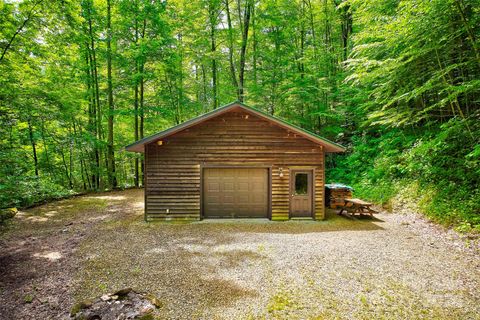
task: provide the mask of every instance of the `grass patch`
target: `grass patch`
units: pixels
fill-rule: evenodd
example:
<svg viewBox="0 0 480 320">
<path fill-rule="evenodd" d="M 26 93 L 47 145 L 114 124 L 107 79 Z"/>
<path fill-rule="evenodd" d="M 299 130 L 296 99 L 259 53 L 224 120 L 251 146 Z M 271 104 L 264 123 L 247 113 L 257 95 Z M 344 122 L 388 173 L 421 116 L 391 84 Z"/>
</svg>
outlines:
<svg viewBox="0 0 480 320">
<path fill-rule="evenodd" d="M 274 295 L 270 299 L 267 306 L 267 311 L 274 316 L 281 312 L 289 310 L 297 310 L 302 309 L 295 297 L 292 293 L 285 290 L 280 290 Z"/>
<path fill-rule="evenodd" d="M 25 303 L 32 303 L 34 298 L 33 294 L 26 294 L 23 299 Z"/>
<path fill-rule="evenodd" d="M 394 319 L 433 319 L 437 320 L 450 319 L 464 319 L 469 318 L 474 315 L 466 313 L 462 310 L 452 307 L 441 306 L 434 301 L 430 301 L 425 296 L 403 284 L 394 280 L 389 280 L 383 289 L 373 291 L 369 293 L 363 292 L 359 294 L 356 304 L 356 310 L 354 314 L 354 318 L 359 319 L 379 319 L 383 320 Z"/>
</svg>

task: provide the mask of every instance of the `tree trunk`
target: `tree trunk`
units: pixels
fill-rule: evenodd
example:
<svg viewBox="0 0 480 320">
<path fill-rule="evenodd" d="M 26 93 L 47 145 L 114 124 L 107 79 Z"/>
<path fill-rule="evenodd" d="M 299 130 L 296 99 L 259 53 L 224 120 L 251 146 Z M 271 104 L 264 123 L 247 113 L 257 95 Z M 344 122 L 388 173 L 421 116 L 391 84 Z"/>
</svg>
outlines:
<svg viewBox="0 0 480 320">
<path fill-rule="evenodd" d="M 257 85 L 257 50 L 258 52 L 257 45 L 256 26 L 255 5 L 254 3 L 252 6 L 252 22 L 253 52 L 253 76 L 254 86 L 256 89 Z"/>
<path fill-rule="evenodd" d="M 41 118 L 41 133 L 42 141 L 44 146 L 45 158 L 46 162 L 46 166 L 49 175 L 52 175 L 52 167 L 50 161 L 49 151 L 47 147 L 47 143 L 45 135 L 45 129 L 44 120 L 45 119 Z"/>
<path fill-rule="evenodd" d="M 67 164 L 65 159 L 65 155 L 63 150 L 63 146 L 61 146 L 60 149 L 60 151 L 65 172 L 65 176 L 67 177 L 67 180 L 69 184 L 69 187 L 72 183 L 71 182 L 71 179 Z"/>
<path fill-rule="evenodd" d="M 203 92 L 203 100 L 202 98 L 204 108 L 204 112 L 208 111 L 207 110 L 207 77 L 204 64 L 202 63 L 201 67 L 202 69 L 202 74 Z"/>
<path fill-rule="evenodd" d="M 109 111 L 108 116 L 108 131 L 107 146 L 108 170 L 109 184 L 112 189 L 117 187 L 117 180 L 115 170 L 114 142 L 114 106 L 113 95 L 112 72 L 112 57 L 111 42 L 112 38 L 111 19 L 111 1 L 107 0 L 107 79 L 108 85 L 107 89 L 108 101 L 108 107 Z"/>
<path fill-rule="evenodd" d="M 95 43 L 92 23 L 91 12 L 90 10 L 88 18 L 88 22 L 90 41 L 90 58 L 92 81 L 93 95 L 95 103 L 93 111 L 93 121 L 95 129 L 96 138 L 99 140 L 95 142 L 95 166 L 96 164 L 95 173 L 95 185 L 96 189 L 100 188 L 100 153 L 98 143 L 101 139 L 101 110 L 99 94 L 98 72 L 96 58 Z M 89 4 L 93 7 L 93 1 Z"/>
<path fill-rule="evenodd" d="M 69 175 L 69 185 L 70 189 L 73 189 L 74 188 L 73 175 L 73 160 L 74 156 L 73 151 L 73 145 L 72 136 L 71 127 L 69 127 L 69 170 L 70 174 Z"/>
<path fill-rule="evenodd" d="M 140 64 L 140 86 L 139 109 L 139 115 L 140 119 L 139 132 L 139 138 L 142 139 L 144 138 L 144 85 L 145 81 L 144 74 L 146 59 L 143 55 Z M 142 185 L 144 185 L 144 157 L 142 153 L 141 158 L 141 177 Z M 146 18 L 143 21 L 143 26 L 141 35 L 143 40 L 145 38 L 146 24 Z"/>
<path fill-rule="evenodd" d="M 179 65 L 177 69 L 179 72 L 178 90 L 177 108 L 176 113 L 180 123 L 182 119 L 182 108 L 184 101 L 185 97 L 184 86 L 184 75 L 183 71 L 184 55 L 184 49 L 183 36 L 181 33 L 178 35 L 179 45 Z"/>
<path fill-rule="evenodd" d="M 237 79 L 234 60 L 233 56 L 234 50 L 234 41 L 232 24 L 231 20 L 230 9 L 229 4 L 230 0 L 225 0 L 225 4 L 227 20 L 228 28 L 228 34 L 229 56 L 229 61 L 232 84 L 236 89 L 237 93 L 237 99 L 240 100 L 240 94 L 239 85 Z"/>
<path fill-rule="evenodd" d="M 92 90 L 92 66 L 90 57 L 90 53 L 89 44 L 87 43 L 85 44 L 86 72 L 86 79 L 87 91 L 89 100 L 88 109 L 88 124 L 87 129 L 92 135 L 96 137 L 96 131 L 95 118 L 96 120 L 95 111 L 95 101 Z M 96 152 L 97 152 L 96 144 L 94 141 L 93 150 L 91 156 L 91 161 L 89 162 L 91 174 L 91 176 L 87 175 L 90 189 L 97 189 L 97 169 L 95 166 L 94 161 Z"/>
<path fill-rule="evenodd" d="M 135 141 L 139 141 L 139 82 L 137 76 L 139 72 L 139 66 L 138 57 L 135 60 L 135 76 L 134 99 L 134 129 Z M 135 158 L 135 177 L 134 181 L 135 187 L 139 187 L 140 183 L 139 166 L 139 158 L 137 155 Z M 135 20 L 135 43 L 138 49 L 139 32 L 138 27 L 138 22 L 136 17 Z"/>
<path fill-rule="evenodd" d="M 101 115 L 101 111 L 100 96 L 98 76 L 98 68 L 97 64 L 96 55 L 95 43 L 92 25 L 92 21 L 93 20 L 89 19 L 89 27 L 91 47 L 91 61 L 93 68 L 94 94 L 97 108 L 96 112 L 97 132 L 97 137 L 100 141 L 102 139 L 101 120 L 102 116 Z"/>
<path fill-rule="evenodd" d="M 213 109 L 218 109 L 218 102 L 217 73 L 216 52 L 216 33 L 217 17 L 218 11 L 211 2 L 209 2 L 208 9 L 209 13 L 210 31 L 211 52 L 212 60 L 211 58 L 212 76 L 212 93 L 213 97 L 212 104 Z"/>
<path fill-rule="evenodd" d="M 87 191 L 87 180 L 89 184 L 88 176 L 84 162 L 84 154 L 81 146 L 78 142 L 78 138 L 77 140 L 78 135 L 76 127 L 75 117 L 73 120 L 73 129 L 75 140 L 74 140 L 76 144 L 78 150 L 80 150 L 79 154 L 80 162 L 80 170 L 82 181 L 83 189 Z"/>
<path fill-rule="evenodd" d="M 466 16 L 465 10 L 466 6 L 463 0 L 456 0 L 455 3 L 458 11 L 462 19 L 462 21 L 467 32 L 469 40 L 470 40 L 472 48 L 475 54 L 477 62 L 480 66 L 480 55 L 477 48 L 477 43 L 474 31 L 471 29 L 470 24 Z"/>
<path fill-rule="evenodd" d="M 342 47 L 343 55 L 343 61 L 347 61 L 349 50 L 349 42 L 350 36 L 353 30 L 353 18 L 352 14 L 350 10 L 350 4 L 346 4 L 337 10 L 340 10 L 341 24 Z M 343 1 L 335 1 L 335 5 L 338 7 Z"/>
<path fill-rule="evenodd" d="M 140 67 L 140 119 L 140 129 L 139 127 L 140 133 L 140 138 L 141 140 L 144 136 L 144 87 L 145 79 L 144 74 L 146 61 L 146 57 L 142 56 L 141 58 Z M 143 21 L 143 25 L 141 35 L 142 39 L 145 39 L 146 25 L 147 21 L 145 18 Z"/>
<path fill-rule="evenodd" d="M 139 141 L 139 117 L 138 113 L 139 109 L 139 90 L 137 82 L 135 85 L 134 92 L 134 115 L 135 113 L 134 129 L 135 141 Z M 135 158 L 135 180 L 134 182 L 136 187 L 139 187 L 139 159 L 137 155 Z M 138 66 L 136 69 L 137 73 L 138 71 Z"/>
<path fill-rule="evenodd" d="M 3 60 L 7 52 L 10 48 L 15 39 L 23 30 L 27 24 L 32 18 L 35 13 L 34 11 L 36 6 L 40 4 L 43 0 L 42 1 L 38 1 L 34 3 L 32 7 L 28 12 L 27 16 L 24 20 L 22 24 L 19 26 L 5 46 L 0 57 L 0 63 Z"/>
<path fill-rule="evenodd" d="M 252 0 L 247 0 L 244 11 L 243 27 L 242 34 L 242 42 L 240 54 L 239 80 L 239 101 L 242 102 L 244 101 L 244 77 L 245 71 L 246 53 L 248 37 L 249 24 L 250 24 L 251 11 L 253 4 Z"/>
<path fill-rule="evenodd" d="M 27 124 L 28 122 L 29 137 L 32 148 L 33 157 L 34 161 L 34 168 L 35 174 L 37 177 L 39 176 L 38 161 L 36 149 L 36 144 L 34 139 L 33 130 L 30 119 L 28 119 Z"/>
</svg>

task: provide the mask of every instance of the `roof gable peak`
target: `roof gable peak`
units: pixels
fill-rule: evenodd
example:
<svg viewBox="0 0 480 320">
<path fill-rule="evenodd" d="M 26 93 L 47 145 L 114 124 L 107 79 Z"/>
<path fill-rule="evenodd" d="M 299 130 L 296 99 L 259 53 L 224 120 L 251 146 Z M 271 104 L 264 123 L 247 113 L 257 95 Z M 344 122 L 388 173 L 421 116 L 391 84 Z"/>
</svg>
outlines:
<svg viewBox="0 0 480 320">
<path fill-rule="evenodd" d="M 189 120 L 178 125 L 137 141 L 125 147 L 127 151 L 138 152 L 144 152 L 144 146 L 150 143 L 161 139 L 179 132 L 197 125 L 203 122 L 221 115 L 238 108 L 243 110 L 248 113 L 270 122 L 273 124 L 295 133 L 324 147 L 326 152 L 342 152 L 346 149 L 342 146 L 311 132 L 273 116 L 255 108 L 250 107 L 239 101 L 235 101 L 228 104 Z"/>
</svg>

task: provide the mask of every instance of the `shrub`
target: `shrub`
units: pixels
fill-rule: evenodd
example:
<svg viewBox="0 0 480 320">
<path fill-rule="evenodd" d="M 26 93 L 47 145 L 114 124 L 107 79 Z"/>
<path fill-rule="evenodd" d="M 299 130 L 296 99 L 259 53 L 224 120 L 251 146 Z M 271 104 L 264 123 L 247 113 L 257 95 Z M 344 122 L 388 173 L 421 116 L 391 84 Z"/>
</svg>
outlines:
<svg viewBox="0 0 480 320">
<path fill-rule="evenodd" d="M 41 178 L 34 176 L 8 176 L 0 180 L 0 208 L 19 207 L 25 207 L 48 200 L 57 199 L 73 194 L 73 192 L 55 183 L 45 176 Z"/>
<path fill-rule="evenodd" d="M 417 202 L 420 210 L 431 219 L 446 225 L 467 226 L 480 230 L 480 145 L 477 140 L 480 135 L 480 124 L 470 121 L 453 119 L 438 128 L 434 129 L 429 128 L 414 132 L 401 131 L 393 129 L 386 133 L 371 132 L 353 140 L 353 144 L 350 153 L 342 156 L 337 156 L 337 167 L 332 170 L 326 170 L 329 174 L 329 181 L 333 180 L 350 184 L 354 187 L 358 196 L 383 204 L 387 203 L 399 193 L 401 189 L 413 184 L 417 185 L 415 193 L 409 196 L 410 200 Z"/>
</svg>

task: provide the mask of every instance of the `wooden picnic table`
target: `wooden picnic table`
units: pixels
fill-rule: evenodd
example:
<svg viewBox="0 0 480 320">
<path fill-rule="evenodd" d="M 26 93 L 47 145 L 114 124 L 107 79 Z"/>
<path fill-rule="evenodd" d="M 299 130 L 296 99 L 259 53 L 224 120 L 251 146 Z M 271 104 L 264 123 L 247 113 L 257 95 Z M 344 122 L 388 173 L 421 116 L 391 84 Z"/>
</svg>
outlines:
<svg viewBox="0 0 480 320">
<path fill-rule="evenodd" d="M 341 209 L 338 214 L 342 214 L 344 210 L 353 216 L 357 213 L 361 215 L 366 214 L 368 214 L 373 217 L 373 214 L 378 212 L 373 209 L 370 207 L 374 205 L 373 204 L 360 199 L 354 198 L 348 198 L 344 199 L 345 204 L 341 208 Z"/>
</svg>

